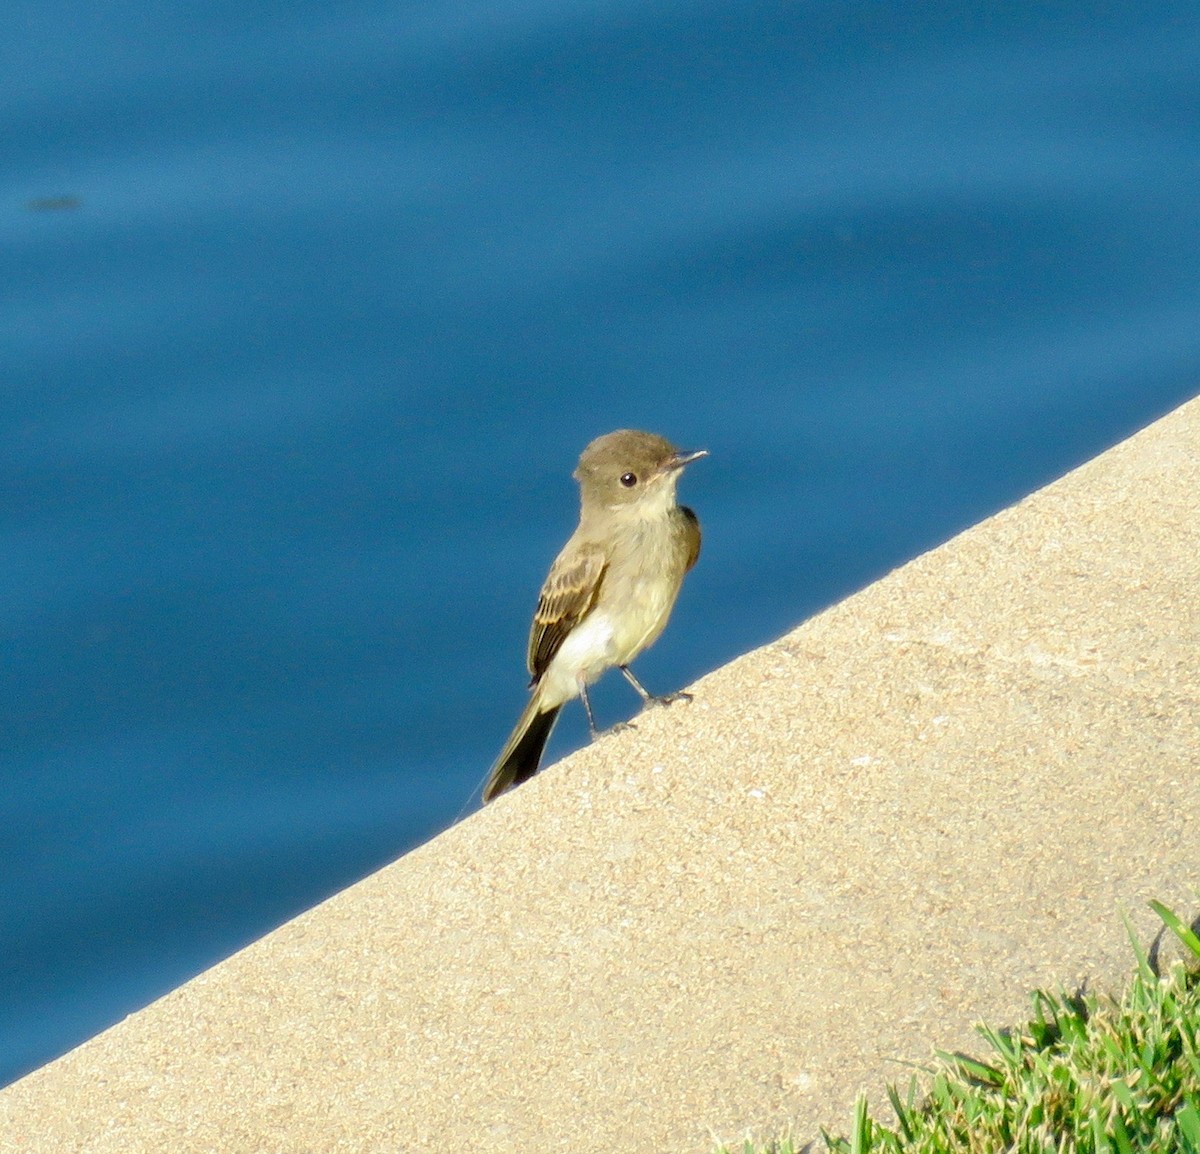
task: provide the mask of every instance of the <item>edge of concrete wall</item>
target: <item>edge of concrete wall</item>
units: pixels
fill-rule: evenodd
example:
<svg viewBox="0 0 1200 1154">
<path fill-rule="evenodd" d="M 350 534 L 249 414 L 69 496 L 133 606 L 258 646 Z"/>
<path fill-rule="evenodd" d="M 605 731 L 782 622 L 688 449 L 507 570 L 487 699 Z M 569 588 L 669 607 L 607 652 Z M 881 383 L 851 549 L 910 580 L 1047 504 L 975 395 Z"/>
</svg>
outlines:
<svg viewBox="0 0 1200 1154">
<path fill-rule="evenodd" d="M 1192 913 L 1200 876 L 1200 422 L 1197 399 L 1065 477 L 760 649 L 700 680 L 693 705 L 643 714 L 636 730 L 601 740 L 367 880 L 339 894 L 0 1094 L 0 1152 L 436 1151 L 447 1149 L 696 1152 L 792 1121 L 801 1135 L 844 1124 L 860 1089 L 873 1096 L 936 1048 L 972 1047 L 972 1023 L 1018 1020 L 1030 988 L 1084 981 L 1119 987 L 1133 966 L 1120 911 L 1151 936 L 1150 897 Z"/>
</svg>

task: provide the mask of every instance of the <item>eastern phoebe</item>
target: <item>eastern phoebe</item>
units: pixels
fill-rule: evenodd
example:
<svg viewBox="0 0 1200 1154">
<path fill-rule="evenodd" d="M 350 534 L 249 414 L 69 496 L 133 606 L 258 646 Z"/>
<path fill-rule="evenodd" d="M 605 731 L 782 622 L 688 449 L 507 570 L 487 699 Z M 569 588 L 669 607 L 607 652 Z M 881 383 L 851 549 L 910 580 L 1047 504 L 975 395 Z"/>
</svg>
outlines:
<svg viewBox="0 0 1200 1154">
<path fill-rule="evenodd" d="M 527 662 L 531 677 L 531 698 L 490 773 L 482 793 L 484 803 L 536 774 L 545 744 L 563 705 L 578 694 L 583 700 L 593 740 L 597 733 L 587 693 L 587 686 L 616 665 L 645 702 L 666 702 L 690 696 L 682 692 L 657 699 L 647 692 L 627 666 L 659 637 L 667 622 L 685 576 L 698 559 L 701 541 L 698 519 L 691 509 L 677 504 L 676 487 L 682 468 L 708 451 L 680 452 L 659 435 L 622 429 L 594 440 L 583 452 L 574 475 L 581 487 L 581 522 L 553 564 L 541 591 L 529 638 Z"/>
</svg>

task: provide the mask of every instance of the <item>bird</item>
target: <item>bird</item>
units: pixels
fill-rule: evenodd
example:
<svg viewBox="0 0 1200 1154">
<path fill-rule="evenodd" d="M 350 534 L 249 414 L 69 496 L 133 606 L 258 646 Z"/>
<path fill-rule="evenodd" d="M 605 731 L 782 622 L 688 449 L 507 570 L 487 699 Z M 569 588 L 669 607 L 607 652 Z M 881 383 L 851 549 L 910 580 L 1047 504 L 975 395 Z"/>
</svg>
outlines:
<svg viewBox="0 0 1200 1154">
<path fill-rule="evenodd" d="M 683 692 L 656 697 L 647 691 L 629 668 L 633 660 L 658 639 L 669 619 L 684 578 L 697 561 L 702 543 L 698 518 L 690 508 L 677 503 L 676 486 L 685 466 L 709 454 L 707 450 L 681 452 L 663 437 L 643 431 L 623 429 L 596 438 L 584 449 L 574 474 L 580 488 L 580 523 L 555 560 L 541 589 L 528 640 L 529 701 L 491 769 L 481 794 L 484 804 L 533 776 L 538 771 L 544 748 L 563 705 L 578 695 L 583 700 L 592 740 L 598 736 L 587 690 L 607 669 L 617 667 L 647 705 L 691 698 Z"/>
</svg>

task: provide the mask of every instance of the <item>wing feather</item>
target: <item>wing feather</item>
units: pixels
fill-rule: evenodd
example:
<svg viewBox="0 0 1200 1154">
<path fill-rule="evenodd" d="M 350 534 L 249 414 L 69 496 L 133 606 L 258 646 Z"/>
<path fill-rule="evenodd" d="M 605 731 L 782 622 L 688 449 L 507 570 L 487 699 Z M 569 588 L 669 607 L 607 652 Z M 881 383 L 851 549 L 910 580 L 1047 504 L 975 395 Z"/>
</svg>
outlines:
<svg viewBox="0 0 1200 1154">
<path fill-rule="evenodd" d="M 679 511 L 682 515 L 682 521 L 684 528 L 684 538 L 688 549 L 685 568 L 685 572 L 690 571 L 694 566 L 699 558 L 701 547 L 701 532 L 698 517 L 690 507 L 684 506 L 679 506 Z"/>
<path fill-rule="evenodd" d="M 553 564 L 541 591 L 530 634 L 527 662 L 534 683 L 542 676 L 572 628 L 587 615 L 596 601 L 607 564 L 606 551 L 599 544 L 570 542 Z"/>
</svg>

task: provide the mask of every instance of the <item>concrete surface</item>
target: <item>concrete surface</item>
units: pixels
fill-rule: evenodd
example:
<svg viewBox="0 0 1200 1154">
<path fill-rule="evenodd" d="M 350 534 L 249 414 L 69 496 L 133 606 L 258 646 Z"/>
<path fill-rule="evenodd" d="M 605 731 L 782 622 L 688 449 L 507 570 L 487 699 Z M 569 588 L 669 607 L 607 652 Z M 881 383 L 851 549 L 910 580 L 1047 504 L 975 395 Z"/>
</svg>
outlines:
<svg viewBox="0 0 1200 1154">
<path fill-rule="evenodd" d="M 972 1022 L 1012 1023 L 1023 1017 L 1029 987 L 1081 981 L 1119 988 L 1133 968 L 1119 910 L 1153 932 L 1152 896 L 1191 915 L 1200 873 L 1200 407 L 1196 400 L 1097 460 L 695 686 L 695 703 L 642 715 L 637 730 L 610 737 L 555 766 L 491 807 L 0 1094 L 0 1150 L 60 1154 L 449 1151 L 693 1152 L 792 1120 L 803 1137 L 822 1123 L 845 1129 L 859 1088 L 882 1103 L 882 1085 L 937 1048 L 975 1047 Z"/>
</svg>

